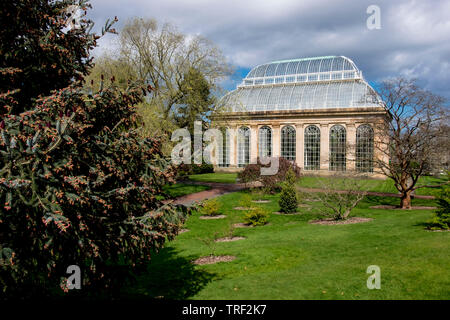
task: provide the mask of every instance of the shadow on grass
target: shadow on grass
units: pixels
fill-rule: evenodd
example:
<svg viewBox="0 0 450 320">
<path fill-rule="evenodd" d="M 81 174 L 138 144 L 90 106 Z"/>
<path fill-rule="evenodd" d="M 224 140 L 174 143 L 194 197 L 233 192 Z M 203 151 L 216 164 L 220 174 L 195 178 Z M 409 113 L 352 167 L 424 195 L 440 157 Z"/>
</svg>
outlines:
<svg viewBox="0 0 450 320">
<path fill-rule="evenodd" d="M 419 222 L 415 224 L 413 224 L 413 226 L 418 227 L 420 227 L 424 229 L 424 230 L 428 230 L 428 228 L 432 226 L 430 222 L 428 221 L 422 221 L 424 222 Z"/>
<path fill-rule="evenodd" d="M 400 198 L 390 197 L 368 196 L 366 196 L 362 202 L 362 203 L 368 207 L 378 205 L 390 205 L 399 206 L 400 204 Z M 420 199 L 414 198 L 416 199 L 412 199 L 412 205 L 415 206 L 435 206 L 436 204 L 436 200 L 434 199 Z"/>
<path fill-rule="evenodd" d="M 216 275 L 203 270 L 196 269 L 188 258 L 179 256 L 177 252 L 172 248 L 164 248 L 158 253 L 154 255 L 146 270 L 136 277 L 134 283 L 124 288 L 122 292 L 122 296 L 127 299 L 146 299 L 150 298 L 171 299 L 180 300 L 192 297 L 205 287 Z"/>
</svg>

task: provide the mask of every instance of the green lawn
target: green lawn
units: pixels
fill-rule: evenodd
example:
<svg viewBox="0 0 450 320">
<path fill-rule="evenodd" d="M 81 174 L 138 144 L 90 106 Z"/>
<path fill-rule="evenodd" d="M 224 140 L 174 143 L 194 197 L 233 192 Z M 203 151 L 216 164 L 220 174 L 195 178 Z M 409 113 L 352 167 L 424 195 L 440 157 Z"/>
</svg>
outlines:
<svg viewBox="0 0 450 320">
<path fill-rule="evenodd" d="M 206 174 L 199 174 L 191 175 L 190 174 L 189 179 L 193 181 L 206 182 L 230 183 L 236 183 L 237 173 L 208 173 Z"/>
<path fill-rule="evenodd" d="M 363 179 L 362 184 L 367 191 L 381 192 L 390 193 L 398 193 L 398 192 L 394 185 L 393 180 L 389 179 L 384 180 L 374 179 Z M 306 176 L 302 176 L 298 184 L 299 186 L 307 188 L 320 188 L 320 181 L 329 178 Z M 438 178 L 431 176 L 424 176 L 419 178 L 418 185 L 438 185 L 443 183 L 447 181 L 445 177 Z M 415 193 L 418 195 L 435 195 L 439 192 L 440 188 L 418 188 Z"/>
<path fill-rule="evenodd" d="M 180 183 L 176 183 L 178 184 L 166 185 L 162 188 L 169 196 L 171 198 L 181 197 L 182 196 L 211 189 L 209 186 L 197 185 L 192 185 Z"/>
<path fill-rule="evenodd" d="M 195 266 L 189 261 L 210 254 L 212 249 L 200 239 L 226 236 L 231 223 L 242 222 L 243 211 L 232 210 L 246 192 L 237 192 L 218 197 L 222 205 L 221 211 L 228 216 L 222 220 L 199 220 L 199 213 L 194 213 L 188 220 L 185 227 L 191 230 L 179 235 L 155 256 L 144 274 L 137 279 L 137 283 L 123 292 L 130 298 L 160 297 L 178 299 L 450 299 L 450 232 L 431 232 L 424 230 L 424 223 L 433 215 L 431 210 L 402 211 L 398 210 L 375 210 L 368 207 L 379 204 L 396 204 L 399 199 L 376 197 L 368 197 L 355 208 L 353 216 L 374 218 L 371 222 L 348 225 L 309 225 L 309 220 L 319 217 L 322 210 L 320 202 L 305 202 L 311 205 L 311 209 L 301 208 L 302 214 L 294 216 L 270 215 L 270 225 L 259 227 L 234 230 L 234 236 L 245 236 L 246 240 L 215 244 L 214 255 L 235 255 L 237 260 L 210 265 Z M 366 286 L 367 277 L 366 270 L 369 265 L 378 265 L 381 269 L 381 290 L 369 290 Z M 272 212 L 278 210 L 278 195 L 259 195 L 251 193 L 253 198 L 264 198 L 272 201 L 267 204 L 259 204 Z M 435 205 L 435 201 L 413 200 L 413 205 Z"/>
<path fill-rule="evenodd" d="M 190 175 L 189 179 L 193 181 L 210 182 L 233 183 L 236 181 L 237 173 L 211 173 L 207 174 Z M 391 179 L 382 180 L 376 179 L 364 179 L 364 186 L 369 191 L 393 193 L 398 193 Z M 327 179 L 323 177 L 302 176 L 298 184 L 300 187 L 313 188 L 320 188 L 320 180 Z M 438 178 L 430 176 L 424 176 L 419 179 L 419 185 L 437 185 L 447 181 L 443 178 Z M 421 188 L 416 191 L 416 195 L 435 195 L 439 192 L 439 188 Z"/>
</svg>

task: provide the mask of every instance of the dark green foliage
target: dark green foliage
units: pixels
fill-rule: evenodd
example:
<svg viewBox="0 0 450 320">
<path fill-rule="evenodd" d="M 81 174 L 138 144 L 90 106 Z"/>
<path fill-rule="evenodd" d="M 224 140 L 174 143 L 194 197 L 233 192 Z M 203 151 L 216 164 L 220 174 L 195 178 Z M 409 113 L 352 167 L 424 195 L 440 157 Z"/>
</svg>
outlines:
<svg viewBox="0 0 450 320">
<path fill-rule="evenodd" d="M 85 39 L 91 37 L 85 29 L 74 31 L 83 41 L 61 42 L 44 24 L 23 18 L 18 25 L 16 36 L 24 32 L 35 42 L 34 36 L 51 32 L 44 42 L 49 57 L 63 73 L 61 80 L 43 66 L 48 61 L 37 52 L 35 58 L 2 60 L 1 71 L 5 71 L 5 62 L 12 68 L 19 68 L 18 74 L 27 75 L 19 80 L 36 83 L 32 91 L 16 96 L 10 94 L 10 83 L 2 82 L 0 102 L 3 118 L 0 123 L 0 297 L 23 297 L 47 293 L 60 285 L 64 289 L 67 266 L 75 264 L 81 268 L 84 292 L 95 289 L 116 287 L 121 270 L 138 266 L 149 260 L 152 253 L 176 235 L 187 213 L 185 209 L 161 205 L 162 185 L 173 180 L 174 170 L 162 157 L 160 141 L 155 138 L 142 139 L 137 128 L 139 122 L 135 108 L 147 92 L 145 87 L 137 83 L 122 91 L 113 85 L 103 88 L 103 82 L 98 90 L 91 88 L 85 93 L 77 81 L 60 90 L 76 78 L 75 74 L 85 71 L 86 52 L 93 43 Z M 8 12 L 32 10 L 30 16 L 38 15 L 51 21 L 58 18 L 57 13 L 73 1 L 54 2 L 34 1 L 13 2 L 20 10 L 9 7 Z M 22 55 L 22 42 L 10 43 L 10 49 L 3 46 L 3 38 L 12 36 L 1 32 L 2 49 Z M 34 77 L 26 68 L 40 73 L 39 77 Z M 39 93 L 45 95 L 50 92 L 49 96 L 38 98 Z M 19 114 L 17 110 L 29 110 Z M 65 66 L 66 61 L 73 66 Z M 59 58 L 65 52 L 64 59 Z"/>
<path fill-rule="evenodd" d="M 286 179 L 282 185 L 282 189 L 279 201 L 280 211 L 286 213 L 292 213 L 296 212 L 299 204 L 297 192 L 295 184 L 296 178 L 294 171 L 291 169 L 289 169 L 286 175 Z"/>
<path fill-rule="evenodd" d="M 195 164 L 181 164 L 177 167 L 176 171 L 178 180 L 179 179 L 184 179 L 188 178 L 189 175 L 196 174 L 214 173 L 214 168 L 212 164 L 209 164 L 203 163 L 199 165 Z"/>
<path fill-rule="evenodd" d="M 294 186 L 283 186 L 280 196 L 279 205 L 280 207 L 280 211 L 286 213 L 293 213 L 297 211 L 298 203 L 297 193 Z"/>
<path fill-rule="evenodd" d="M 0 212 L 0 235 L 2 250 L 8 249 L 14 255 L 10 263 L 2 264 L 0 280 L 6 292 L 24 284 L 35 285 L 64 276 L 68 265 L 76 263 L 82 267 L 85 285 L 101 284 L 106 285 L 110 279 L 107 264 L 121 260 L 128 264 L 137 264 L 150 258 L 151 250 L 162 246 L 166 238 L 172 239 L 183 222 L 184 215 L 171 208 L 162 209 L 155 195 L 162 194 L 161 186 L 171 180 L 173 173 L 162 157 L 157 139 L 141 139 L 133 124 L 135 116 L 133 105 L 141 99 L 142 91 L 141 87 L 132 87 L 124 94 L 112 87 L 93 95 L 86 95 L 73 88 L 63 89 L 39 101 L 35 109 L 19 116 L 11 116 L 6 119 L 0 146 L 1 156 L 0 201 L 3 205 Z"/>
<path fill-rule="evenodd" d="M 91 7 L 86 1 L 68 0 L 53 1 L 47 0 L 23 0 L 19 1 L 4 1 L 0 7 L 0 25 L 1 29 L 0 54 L 0 68 L 1 72 L 0 85 L 3 95 L 10 91 L 9 98 L 14 98 L 15 102 L 2 95 L 0 99 L 1 104 L 0 115 L 7 113 L 18 114 L 23 111 L 33 108 L 31 102 L 40 95 L 49 95 L 51 90 L 67 87 L 74 80 L 80 80 L 87 74 L 92 61 L 88 54 L 96 45 L 96 40 L 100 37 L 89 32 L 92 22 L 86 19 L 80 21 L 79 28 L 67 29 L 66 25 L 69 18 L 66 8 L 70 5 L 78 5 L 84 11 Z"/>
<path fill-rule="evenodd" d="M 197 164 L 191 165 L 192 170 L 192 174 L 199 174 L 212 173 L 214 172 L 214 168 L 212 164 L 209 164 L 203 163 L 200 165 L 195 165 Z"/>
<path fill-rule="evenodd" d="M 194 121 L 201 120 L 214 110 L 214 98 L 211 96 L 210 91 L 211 86 L 206 79 L 202 72 L 192 67 L 185 74 L 180 85 L 179 96 L 180 96 L 179 103 L 173 116 L 176 124 L 180 129 L 186 127 L 191 132 L 193 132 Z"/>
<path fill-rule="evenodd" d="M 435 214 L 431 221 L 428 224 L 428 228 L 433 230 L 444 229 L 450 229 L 450 184 L 445 184 L 447 185 L 442 186 L 442 190 L 440 194 L 437 199 L 438 204 L 438 208 L 435 212 Z"/>
</svg>

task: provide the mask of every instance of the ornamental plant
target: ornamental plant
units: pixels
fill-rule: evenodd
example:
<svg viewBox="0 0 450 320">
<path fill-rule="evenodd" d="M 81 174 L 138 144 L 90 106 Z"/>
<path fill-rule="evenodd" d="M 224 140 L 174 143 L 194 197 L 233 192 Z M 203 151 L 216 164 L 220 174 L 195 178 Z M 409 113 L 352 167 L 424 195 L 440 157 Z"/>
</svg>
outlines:
<svg viewBox="0 0 450 320">
<path fill-rule="evenodd" d="M 8 20 L 18 27 L 9 29 L 20 40 L 6 48 L 2 39 L 14 36 L 1 32 L 1 74 L 10 76 L 12 82 L 1 82 L 0 93 L 0 184 L 0 297 L 25 297 L 52 293 L 56 287 L 66 288 L 67 267 L 75 264 L 81 268 L 83 292 L 104 289 L 111 290 L 124 280 L 116 270 L 122 268 L 126 274 L 148 261 L 154 253 L 177 234 L 188 212 L 186 208 L 164 205 L 159 201 L 163 185 L 173 180 L 174 170 L 162 156 L 159 138 L 142 138 L 139 127 L 140 122 L 135 107 L 149 91 L 142 83 L 130 84 L 123 92 L 116 87 L 113 79 L 106 85 L 102 78 L 99 86 L 91 85 L 86 93 L 76 77 L 86 71 L 88 60 L 86 54 L 97 38 L 88 32 L 89 23 L 85 21 L 80 29 L 69 31 L 69 36 L 62 32 L 65 8 L 76 1 L 55 1 L 35 0 L 9 3 L 1 8 L 2 17 L 12 15 Z M 33 83 L 36 91 L 24 92 L 23 83 Z M 55 68 L 63 73 L 65 81 L 51 75 Z M 35 59 L 23 59 L 28 50 L 35 50 Z M 49 71 L 41 65 L 46 63 L 47 59 L 56 65 Z M 34 63 L 40 72 L 39 77 L 31 71 Z M 67 36 L 76 40 L 66 42 L 61 39 Z M 23 44 L 26 35 L 31 45 Z M 10 88 L 15 84 L 17 89 Z"/>
<path fill-rule="evenodd" d="M 220 214 L 219 209 L 220 211 L 220 203 L 217 199 L 213 198 L 208 200 L 203 203 L 202 208 L 201 210 L 202 214 L 209 216 L 215 216 Z"/>
<path fill-rule="evenodd" d="M 292 169 L 288 169 L 286 176 L 286 179 L 282 185 L 282 189 L 279 201 L 280 211 L 284 213 L 292 213 L 296 212 L 298 207 L 299 201 L 296 188 L 295 187 L 296 178 L 294 173 Z"/>
<path fill-rule="evenodd" d="M 261 165 L 259 158 L 256 164 L 249 164 L 237 175 L 241 182 L 246 183 L 257 181 L 261 182 L 264 190 L 269 193 L 274 193 L 280 190 L 282 182 L 286 180 L 286 175 L 289 169 L 292 169 L 296 179 L 300 178 L 300 169 L 295 162 L 292 162 L 280 156 L 279 161 L 279 165 L 277 173 L 273 175 L 261 175 L 261 167 L 268 167 L 271 165 Z"/>
<path fill-rule="evenodd" d="M 265 225 L 268 221 L 269 214 L 266 210 L 261 207 L 255 207 L 251 209 L 253 210 L 247 210 L 247 211 L 244 215 L 244 219 L 245 223 L 255 226 L 260 226 Z"/>
<path fill-rule="evenodd" d="M 239 204 L 242 208 L 251 209 L 255 206 L 254 205 L 252 201 L 252 196 L 249 194 L 245 193 L 240 197 Z"/>
</svg>

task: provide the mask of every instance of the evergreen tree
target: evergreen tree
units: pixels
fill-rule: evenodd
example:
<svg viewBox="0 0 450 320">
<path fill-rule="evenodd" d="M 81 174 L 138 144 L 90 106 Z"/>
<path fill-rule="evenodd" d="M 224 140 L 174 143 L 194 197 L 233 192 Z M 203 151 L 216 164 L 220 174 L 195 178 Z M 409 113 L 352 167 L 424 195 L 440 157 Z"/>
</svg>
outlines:
<svg viewBox="0 0 450 320">
<path fill-rule="evenodd" d="M 88 32 L 92 22 L 82 21 L 80 28 L 68 30 L 65 24 L 69 5 L 77 4 L 83 9 L 90 8 L 86 1 L 70 1 L 30 0 L 7 2 L 0 8 L 2 29 L 6 32 L 0 33 L 1 57 L 0 107 L 2 119 L 0 123 L 0 286 L 0 296 L 9 297 L 48 294 L 56 285 L 66 290 L 67 267 L 75 264 L 81 267 L 84 293 L 90 289 L 114 288 L 124 280 L 122 276 L 150 259 L 151 254 L 176 235 L 187 213 L 183 208 L 163 206 L 159 199 L 164 184 L 173 180 L 173 171 L 162 155 L 158 138 L 142 139 L 139 133 L 138 118 L 135 107 L 149 91 L 142 83 L 130 84 L 123 92 L 111 81 L 102 81 L 98 87 L 88 87 L 87 93 L 81 86 L 80 77 L 88 72 L 91 61 L 88 54 L 99 37 Z M 111 31 L 111 23 L 107 23 L 103 31 Z"/>
</svg>

